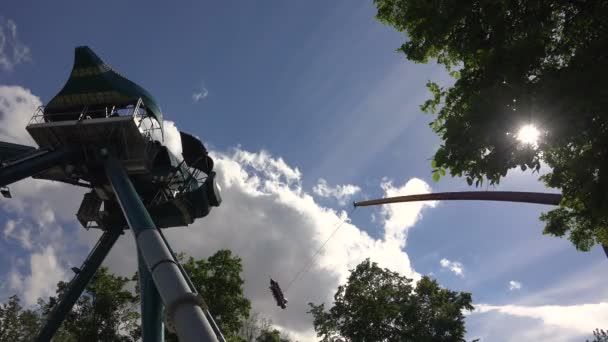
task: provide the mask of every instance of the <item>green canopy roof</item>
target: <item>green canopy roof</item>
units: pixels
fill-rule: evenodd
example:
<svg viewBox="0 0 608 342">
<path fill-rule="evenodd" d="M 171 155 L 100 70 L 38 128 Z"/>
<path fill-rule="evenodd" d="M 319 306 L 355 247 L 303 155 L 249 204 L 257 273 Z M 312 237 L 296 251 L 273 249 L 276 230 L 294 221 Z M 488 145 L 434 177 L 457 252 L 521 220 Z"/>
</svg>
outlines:
<svg viewBox="0 0 608 342">
<path fill-rule="evenodd" d="M 89 111 L 110 109 L 114 106 L 120 107 L 138 103 L 138 99 L 142 98 L 147 112 L 158 121 L 162 129 L 163 123 L 162 112 L 153 97 L 143 88 L 121 75 L 106 64 L 87 46 L 82 46 L 75 49 L 75 58 L 73 68 L 69 78 L 63 88 L 46 106 L 44 111 L 45 117 L 50 121 L 72 120 L 77 118 L 84 106 L 88 106 Z"/>
</svg>

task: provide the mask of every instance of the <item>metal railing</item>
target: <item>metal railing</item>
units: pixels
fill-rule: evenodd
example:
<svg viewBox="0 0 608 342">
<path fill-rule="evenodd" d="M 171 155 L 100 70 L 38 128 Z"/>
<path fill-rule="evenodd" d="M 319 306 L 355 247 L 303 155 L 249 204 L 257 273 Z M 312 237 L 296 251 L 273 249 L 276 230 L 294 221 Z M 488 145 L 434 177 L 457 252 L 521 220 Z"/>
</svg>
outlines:
<svg viewBox="0 0 608 342">
<path fill-rule="evenodd" d="M 34 124 L 42 124 L 57 121 L 66 121 L 66 118 L 72 118 L 72 120 L 81 121 L 92 119 L 97 119 L 117 117 L 131 116 L 135 122 L 138 128 L 144 137 L 149 140 L 157 140 L 164 141 L 160 123 L 152 116 L 150 116 L 145 108 L 145 104 L 141 98 L 134 104 L 119 107 L 109 105 L 102 109 L 91 109 L 86 105 L 79 111 L 72 111 L 57 113 L 45 113 L 45 106 L 39 106 L 35 111 L 28 123 L 28 126 Z"/>
</svg>

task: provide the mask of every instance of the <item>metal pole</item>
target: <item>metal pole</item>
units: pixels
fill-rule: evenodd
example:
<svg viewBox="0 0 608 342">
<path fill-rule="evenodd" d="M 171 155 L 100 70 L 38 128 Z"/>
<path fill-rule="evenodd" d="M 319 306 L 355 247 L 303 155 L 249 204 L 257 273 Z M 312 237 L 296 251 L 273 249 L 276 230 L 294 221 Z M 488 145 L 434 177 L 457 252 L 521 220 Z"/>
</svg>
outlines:
<svg viewBox="0 0 608 342">
<path fill-rule="evenodd" d="M 164 327 L 162 315 L 163 311 L 163 305 L 159 294 L 154 283 L 151 275 L 139 250 L 138 251 L 138 262 L 139 284 L 141 300 L 141 308 L 142 338 L 143 342 L 164 342 Z"/>
<path fill-rule="evenodd" d="M 69 284 L 68 289 L 58 303 L 49 314 L 46 322 L 39 332 L 35 340 L 37 342 L 49 342 L 53 336 L 89 282 L 123 231 L 123 226 L 114 226 L 104 232 L 100 239 L 83 264 L 73 280 Z"/>
<path fill-rule="evenodd" d="M 160 235 L 153 221 L 128 177 L 127 173 L 119 162 L 111 156 L 106 156 L 104 166 L 111 185 L 122 209 L 124 215 L 135 237 L 135 241 L 150 272 L 161 297 L 166 308 L 166 323 L 170 330 L 175 330 L 180 342 L 192 342 L 197 341 L 218 342 L 211 326 L 207 320 L 201 307 L 202 303 L 197 295 L 191 291 L 175 260 Z"/>
<path fill-rule="evenodd" d="M 11 163 L 5 166 L 0 168 L 0 187 L 6 186 L 13 183 L 37 174 L 61 163 L 65 160 L 69 153 L 64 150 L 57 150 L 55 151 L 42 151 Z"/>
<path fill-rule="evenodd" d="M 356 202 L 352 203 L 355 207 L 407 202 L 437 200 L 475 200 L 496 201 L 515 202 L 530 203 L 550 205 L 559 205 L 563 195 L 556 193 L 515 192 L 503 191 L 488 191 L 484 192 L 476 191 L 470 192 L 447 192 L 441 193 L 419 194 L 393 197 Z M 603 251 L 608 258 L 608 246 L 602 244 Z"/>
<path fill-rule="evenodd" d="M 204 305 L 204 312 L 205 316 L 210 324 L 219 342 L 225 342 L 226 340 L 217 324 L 214 319 L 212 315 L 208 309 L 207 305 Z M 178 266 L 188 284 L 189 287 L 192 292 L 198 294 L 198 292 L 196 288 L 188 276 L 185 270 L 182 265 L 178 261 Z M 167 246 L 169 251 L 176 261 L 178 256 L 175 254 L 161 230 L 158 230 L 159 234 Z"/>
<path fill-rule="evenodd" d="M 563 195 L 555 193 L 516 192 L 504 191 L 472 191 L 470 192 L 450 192 L 423 194 L 417 194 L 413 195 L 392 197 L 356 202 L 353 203 L 354 207 L 407 202 L 441 200 L 472 200 L 495 201 L 517 202 L 543 204 L 550 205 L 558 205 Z"/>
</svg>

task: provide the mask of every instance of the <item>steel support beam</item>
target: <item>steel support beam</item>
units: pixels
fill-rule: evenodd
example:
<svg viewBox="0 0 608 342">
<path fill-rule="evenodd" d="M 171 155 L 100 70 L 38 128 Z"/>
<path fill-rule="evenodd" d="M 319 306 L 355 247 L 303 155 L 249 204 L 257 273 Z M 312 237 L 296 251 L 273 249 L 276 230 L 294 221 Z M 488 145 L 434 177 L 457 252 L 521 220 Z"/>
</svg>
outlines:
<svg viewBox="0 0 608 342">
<path fill-rule="evenodd" d="M 204 312 L 205 316 L 210 324 L 219 342 L 226 342 L 225 338 L 222 333 L 219 327 L 215 321 L 211 313 L 208 309 L 207 305 L 205 303 L 204 308 Z M 178 266 L 183 275 L 187 282 L 189 287 L 192 292 L 198 294 L 198 292 L 196 288 L 188 276 L 185 270 L 182 265 L 178 261 Z M 161 237 L 168 248 L 169 251 L 175 260 L 177 260 L 177 256 L 173 250 L 162 232 L 162 230 L 158 230 Z"/>
<path fill-rule="evenodd" d="M 68 289 L 57 305 L 50 312 L 46 322 L 39 332 L 35 340 L 37 342 L 48 342 L 59 328 L 65 317 L 70 311 L 77 300 L 98 269 L 101 264 L 121 234 L 124 227 L 120 226 L 115 226 L 105 231 L 96 245 L 87 258 L 74 278 L 69 284 Z"/>
<path fill-rule="evenodd" d="M 69 153 L 64 150 L 58 150 L 54 151 L 40 151 L 40 152 L 23 158 L 0 168 L 0 187 L 6 186 L 18 181 L 35 175 L 52 167 L 60 164 L 68 157 Z"/>
<path fill-rule="evenodd" d="M 141 312 L 142 334 L 143 342 L 164 342 L 163 308 L 163 305 L 159 294 L 154 283 L 152 276 L 149 271 L 141 254 L 138 249 L 138 264 L 139 284 L 141 300 Z"/>
<path fill-rule="evenodd" d="M 137 246 L 151 275 L 166 308 L 166 323 L 169 324 L 169 329 L 174 330 L 181 342 L 217 342 L 217 338 L 201 307 L 201 302 L 198 296 L 190 290 L 188 283 L 178 265 L 178 261 L 174 259 L 130 180 L 123 166 L 111 156 L 106 155 L 104 165 L 106 173 L 126 219 L 134 235 Z"/>
</svg>

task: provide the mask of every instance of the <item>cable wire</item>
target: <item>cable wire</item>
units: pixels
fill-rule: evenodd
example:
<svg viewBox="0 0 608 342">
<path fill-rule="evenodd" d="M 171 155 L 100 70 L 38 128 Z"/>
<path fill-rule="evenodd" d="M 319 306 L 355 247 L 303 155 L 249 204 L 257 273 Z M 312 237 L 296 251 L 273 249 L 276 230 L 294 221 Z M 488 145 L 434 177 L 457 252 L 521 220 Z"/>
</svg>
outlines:
<svg viewBox="0 0 608 342">
<path fill-rule="evenodd" d="M 313 266 L 315 262 L 317 257 L 321 251 L 326 245 L 329 241 L 338 231 L 342 227 L 344 223 L 348 221 L 348 218 L 357 207 L 352 207 L 347 213 L 346 217 L 339 222 L 337 226 L 325 241 L 316 251 L 313 255 L 308 263 L 301 269 L 296 274 L 292 280 L 288 284 L 285 291 L 286 292 L 297 279 L 303 274 L 309 271 L 309 269 Z"/>
</svg>

